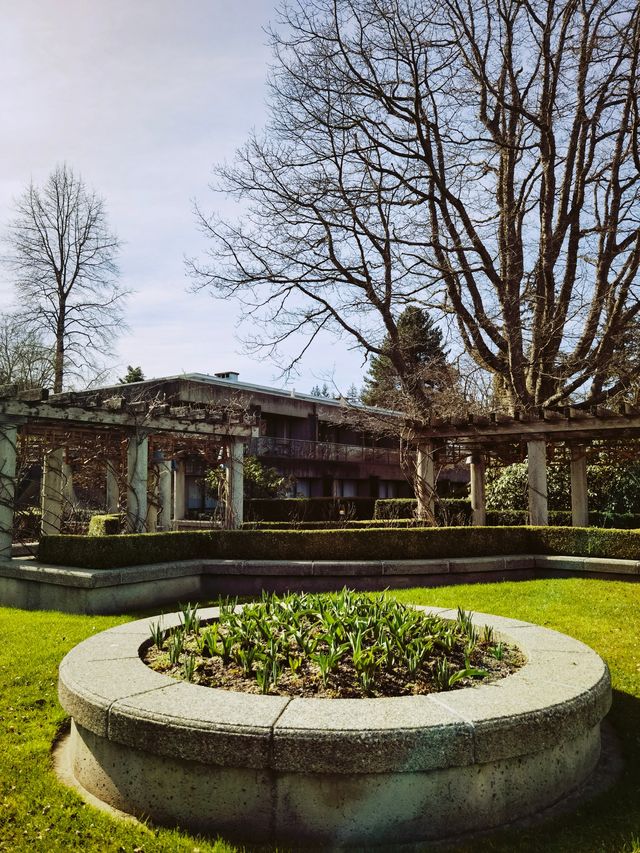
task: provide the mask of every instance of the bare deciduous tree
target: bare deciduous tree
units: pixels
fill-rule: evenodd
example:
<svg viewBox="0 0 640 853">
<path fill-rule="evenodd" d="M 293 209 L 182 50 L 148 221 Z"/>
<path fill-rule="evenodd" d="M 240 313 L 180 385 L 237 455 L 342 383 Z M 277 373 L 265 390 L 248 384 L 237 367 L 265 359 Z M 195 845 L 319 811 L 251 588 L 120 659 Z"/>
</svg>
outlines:
<svg viewBox="0 0 640 853">
<path fill-rule="evenodd" d="M 52 384 L 54 350 L 42 340 L 42 336 L 25 324 L 20 316 L 8 314 L 0 316 L 0 384 L 17 385 L 20 389 L 32 387 L 48 387 Z"/>
<path fill-rule="evenodd" d="M 458 333 L 460 348 L 498 379 L 507 407 L 555 406 L 575 399 L 595 403 L 621 390 L 608 369 L 640 311 L 637 282 L 640 257 L 640 8 L 634 0 L 294 0 L 281 7 L 281 27 L 273 35 L 274 58 L 270 122 L 263 137 L 252 136 L 231 166 L 219 169 L 218 188 L 236 197 L 248 211 L 243 223 L 224 223 L 200 213 L 200 226 L 212 238 L 211 263 L 190 262 L 195 285 L 240 297 L 265 324 L 266 334 L 257 343 L 274 347 L 293 334 L 331 329 L 347 335 L 367 353 L 380 355 L 383 339 L 390 341 L 387 353 L 403 382 L 408 378 L 398 341 L 397 318 L 408 301 L 440 311 Z"/>
<path fill-rule="evenodd" d="M 61 392 L 65 377 L 79 374 L 87 367 L 95 370 L 97 357 L 111 356 L 114 339 L 123 329 L 123 298 L 127 293 L 118 286 L 116 258 L 120 243 L 108 226 L 104 202 L 65 164 L 55 169 L 41 188 L 32 183 L 16 202 L 14 218 L 9 227 L 7 261 L 13 273 L 21 305 L 21 315 L 31 328 L 54 341 L 54 392 Z"/>
</svg>

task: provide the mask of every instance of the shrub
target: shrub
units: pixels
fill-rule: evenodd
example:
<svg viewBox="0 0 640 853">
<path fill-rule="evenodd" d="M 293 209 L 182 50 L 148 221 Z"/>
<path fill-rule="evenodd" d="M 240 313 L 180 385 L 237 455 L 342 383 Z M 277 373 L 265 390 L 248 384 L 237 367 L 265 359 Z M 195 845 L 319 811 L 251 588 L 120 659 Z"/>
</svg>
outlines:
<svg viewBox="0 0 640 853">
<path fill-rule="evenodd" d="M 328 521 L 278 522 L 256 521 L 243 523 L 242 530 L 280 530 L 295 529 L 302 530 L 343 529 L 396 528 L 423 527 L 423 522 L 416 518 L 398 518 L 393 517 L 354 521 Z M 589 514 L 590 525 L 607 528 L 630 529 L 640 528 L 640 515 L 629 514 L 621 515 L 594 512 Z M 526 526 L 528 522 L 528 510 L 488 510 L 486 514 L 487 526 Z M 462 504 L 462 511 L 455 512 L 459 508 L 454 505 L 454 513 L 446 506 L 454 523 L 445 526 L 460 526 L 460 519 L 465 522 L 464 527 L 471 522 L 471 511 L 468 501 L 461 500 L 444 503 Z M 572 526 L 572 516 L 570 511 L 549 511 L 549 523 L 553 526 Z"/>
<path fill-rule="evenodd" d="M 636 529 L 640 528 L 640 514 L 634 513 L 626 513 L 618 514 L 606 512 L 589 512 L 590 524 L 597 527 L 606 528 L 629 529 Z"/>
<path fill-rule="evenodd" d="M 527 462 L 511 464 L 500 471 L 497 475 L 490 475 L 487 479 L 487 508 L 498 510 L 525 510 L 528 505 L 528 471 Z M 551 463 L 547 465 L 547 485 L 548 505 L 550 510 L 566 510 L 570 505 L 570 478 L 568 466 Z"/>
<path fill-rule="evenodd" d="M 469 498 L 439 498 L 436 504 L 436 512 L 439 523 L 444 524 L 464 525 L 470 523 L 471 517 L 471 506 Z M 375 501 L 374 519 L 378 520 L 389 519 L 411 519 L 416 517 L 417 511 L 417 499 L 379 499 Z"/>
<path fill-rule="evenodd" d="M 607 514 L 622 515 L 637 513 L 640 508 L 640 463 L 635 462 L 617 465 L 589 465 L 587 469 L 587 475 L 589 495 L 589 504 L 591 509 Z"/>
<path fill-rule="evenodd" d="M 373 515 L 374 519 L 382 519 L 415 518 L 417 509 L 417 499 L 379 499 L 375 501 L 375 506 Z"/>
<path fill-rule="evenodd" d="M 293 482 L 292 478 L 281 475 L 275 468 L 264 465 L 257 457 L 252 455 L 244 458 L 243 466 L 244 482 L 244 493 L 247 498 L 253 498 L 272 499 L 282 497 L 286 494 L 288 488 Z M 204 479 L 209 494 L 216 498 L 220 496 L 221 488 L 226 480 L 226 469 L 221 464 L 206 471 Z"/>
<path fill-rule="evenodd" d="M 520 510 L 505 510 L 501 511 L 493 510 L 486 510 L 486 524 L 490 526 L 526 526 L 528 522 L 528 512 Z"/>
<path fill-rule="evenodd" d="M 100 569 L 192 559 L 314 560 L 347 561 L 450 558 L 532 553 L 640 559 L 640 531 L 590 528 L 535 527 L 454 527 L 449 528 L 302 530 L 246 530 L 238 531 L 216 530 L 88 537 L 59 535 L 42 537 L 38 558 L 47 563 Z"/>
<path fill-rule="evenodd" d="M 90 520 L 88 530 L 88 536 L 101 536 L 117 534 L 121 532 L 123 517 L 118 514 L 107 514 L 103 515 L 93 515 Z"/>
<path fill-rule="evenodd" d="M 417 519 L 371 519 L 358 521 L 350 521 L 284 522 L 243 522 L 242 530 L 317 530 L 395 528 L 423 527 L 423 522 Z"/>
<path fill-rule="evenodd" d="M 247 520 L 254 521 L 288 522 L 295 521 L 320 521 L 339 520 L 343 509 L 345 519 L 369 519 L 373 514 L 375 499 L 363 497 L 339 498 L 329 497 L 323 498 L 252 499 L 245 501 L 245 512 Z"/>
<path fill-rule="evenodd" d="M 40 532 L 42 515 L 40 507 L 26 507 L 15 512 L 14 519 L 14 534 L 16 538 L 27 539 L 38 539 Z"/>
<path fill-rule="evenodd" d="M 218 556 L 207 540 L 210 535 L 219 531 L 206 531 L 182 532 L 175 531 L 151 534 L 131 534 L 96 536 L 55 535 L 42 537 L 40 541 L 38 555 L 42 561 L 55 565 L 65 565 L 78 566 L 95 569 L 108 569 L 131 565 L 141 565 L 199 558 L 207 556 Z"/>
<path fill-rule="evenodd" d="M 640 463 L 622 463 L 618 465 L 588 465 L 587 474 L 590 510 L 612 516 L 634 514 L 640 507 Z M 528 504 L 528 480 L 527 463 L 514 463 L 495 474 L 490 472 L 487 482 L 487 508 L 495 510 L 525 510 Z M 550 463 L 547 467 L 547 483 L 549 510 L 568 511 L 570 506 L 570 473 L 568 464 Z"/>
</svg>

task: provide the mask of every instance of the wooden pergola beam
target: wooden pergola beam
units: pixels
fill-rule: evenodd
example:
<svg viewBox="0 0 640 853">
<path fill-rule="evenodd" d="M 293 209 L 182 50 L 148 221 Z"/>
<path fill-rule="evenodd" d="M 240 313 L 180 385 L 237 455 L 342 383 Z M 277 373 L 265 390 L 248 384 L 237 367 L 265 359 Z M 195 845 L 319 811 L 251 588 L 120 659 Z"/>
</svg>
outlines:
<svg viewBox="0 0 640 853">
<path fill-rule="evenodd" d="M 551 419 L 542 418 L 522 420 L 511 418 L 494 422 L 488 419 L 475 419 L 471 422 L 448 423 L 443 421 L 415 427 L 416 440 L 443 439 L 452 439 L 471 442 L 476 446 L 489 446 L 497 441 L 513 442 L 541 438 L 551 441 L 576 440 L 589 440 L 595 438 L 640 437 L 640 414 L 621 415 L 566 417 L 558 413 L 557 418 Z"/>
<path fill-rule="evenodd" d="M 234 446 L 233 506 L 231 515 L 236 526 L 242 523 L 242 494 L 243 486 L 242 453 L 244 442 L 258 433 L 255 418 L 244 412 L 223 412 L 211 406 L 190 403 L 176 406 L 155 399 L 131 401 L 119 396 L 100 399 L 92 395 L 69 393 L 49 397 L 44 389 L 32 389 L 19 393 L 14 386 L 1 386 L 0 394 L 0 558 L 10 558 L 14 513 L 16 450 L 19 432 L 32 438 L 42 451 L 49 450 L 43 478 L 43 534 L 59 531 L 62 516 L 63 488 L 61 468 L 64 450 L 75 432 L 80 432 L 85 443 L 93 439 L 104 444 L 110 469 L 109 497 L 110 509 L 118 508 L 117 457 L 119 443 L 126 439 L 127 453 L 127 524 L 130 531 L 140 532 L 147 529 L 147 501 L 149 458 L 149 439 L 159 435 L 163 444 L 174 441 L 185 443 L 213 441 Z M 161 526 L 166 529 L 170 526 L 171 462 L 163 463 L 161 474 L 162 508 Z M 176 487 L 176 505 L 185 498 Z M 54 451 L 47 447 L 55 435 Z"/>
<path fill-rule="evenodd" d="M 115 411 L 99 408 L 86 409 L 76 406 L 54 406 L 47 402 L 28 403 L 15 399 L 0 400 L 0 416 L 11 419 L 18 418 L 29 425 L 37 423 L 40 427 L 48 423 L 71 426 L 116 427 L 132 430 L 141 428 L 150 433 L 158 432 L 181 433 L 188 435 L 203 435 L 225 437 L 250 438 L 253 433 L 253 424 L 235 423 L 210 423 L 205 419 L 201 420 L 199 415 L 192 418 L 190 414 L 182 414 L 178 417 L 135 414 L 127 411 Z M 185 413 L 190 411 L 185 406 Z"/>
</svg>

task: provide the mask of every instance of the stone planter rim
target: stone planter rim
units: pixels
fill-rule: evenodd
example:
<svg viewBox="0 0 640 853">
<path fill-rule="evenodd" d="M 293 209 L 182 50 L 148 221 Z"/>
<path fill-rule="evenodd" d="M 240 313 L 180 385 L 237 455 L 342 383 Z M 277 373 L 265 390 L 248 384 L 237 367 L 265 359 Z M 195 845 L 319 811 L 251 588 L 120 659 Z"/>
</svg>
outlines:
<svg viewBox="0 0 640 853">
<path fill-rule="evenodd" d="M 152 618 L 124 624 L 92 636 L 71 650 L 60 666 L 59 695 L 62 706 L 79 725 L 108 740 L 156 754 L 221 766 L 321 773 L 415 772 L 513 758 L 549 748 L 599 724 L 609 709 L 611 698 L 609 673 L 605 663 L 592 649 L 573 638 L 527 622 L 475 612 L 474 624 L 492 626 L 497 637 L 517 644 L 528 660 L 519 672 L 493 683 L 436 694 L 375 699 L 311 699 L 248 694 L 188 684 L 151 670 L 140 660 L 139 648 L 149 640 Z M 423 611 L 454 619 L 456 610 L 423 606 Z M 180 623 L 180 613 L 162 617 L 166 629 Z M 217 618 L 218 608 L 204 608 L 200 613 L 202 619 Z"/>
</svg>

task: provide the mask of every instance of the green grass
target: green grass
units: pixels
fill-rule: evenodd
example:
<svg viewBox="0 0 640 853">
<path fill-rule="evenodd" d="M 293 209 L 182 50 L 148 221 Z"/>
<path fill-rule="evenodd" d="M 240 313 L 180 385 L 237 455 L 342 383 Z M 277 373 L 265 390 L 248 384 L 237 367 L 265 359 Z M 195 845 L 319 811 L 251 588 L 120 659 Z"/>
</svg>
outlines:
<svg viewBox="0 0 640 853">
<path fill-rule="evenodd" d="M 83 638 L 113 625 L 127 621 L 127 617 L 90 617 L 0 609 L 0 851 L 121 851 L 125 853 L 151 853 L 155 851 L 201 851 L 205 853 L 234 853 L 241 848 L 218 841 L 204 841 L 176 831 L 142 827 L 117 821 L 83 803 L 77 795 L 59 784 L 51 769 L 50 746 L 65 716 L 56 699 L 57 665 L 66 652 Z M 410 602 L 454 606 L 525 619 L 563 631 L 588 643 L 603 656 L 611 668 L 614 690 L 614 703 L 610 718 L 620 740 L 625 757 L 624 774 L 614 788 L 572 813 L 543 827 L 502 833 L 457 847 L 458 851 L 499 851 L 503 853 L 614 853 L 637 853 L 640 849 L 640 585 L 596 580 L 566 579 L 409 590 L 396 593 L 399 599 Z"/>
</svg>

